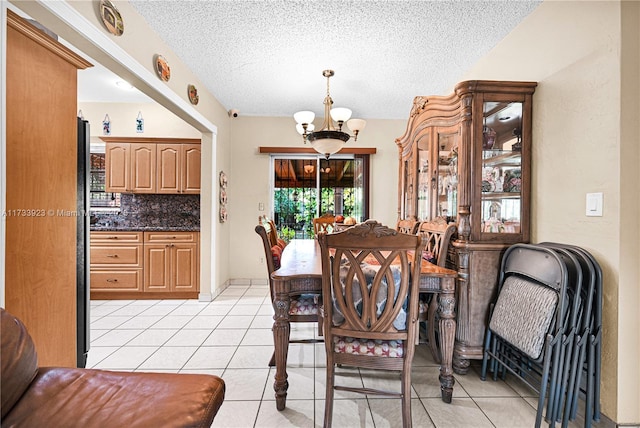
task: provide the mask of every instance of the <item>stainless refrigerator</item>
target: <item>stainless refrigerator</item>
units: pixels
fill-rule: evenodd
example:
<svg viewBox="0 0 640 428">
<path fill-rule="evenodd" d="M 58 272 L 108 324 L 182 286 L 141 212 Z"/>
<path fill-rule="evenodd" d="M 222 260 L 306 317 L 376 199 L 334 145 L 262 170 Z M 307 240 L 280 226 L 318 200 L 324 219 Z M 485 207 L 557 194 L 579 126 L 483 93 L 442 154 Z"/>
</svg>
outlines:
<svg viewBox="0 0 640 428">
<path fill-rule="evenodd" d="M 89 211 L 90 207 L 89 195 L 90 185 L 90 141 L 89 122 L 78 117 L 77 122 L 77 134 L 78 138 L 77 153 L 78 157 L 77 180 L 77 274 L 76 294 L 77 304 L 77 367 L 85 368 L 90 344 L 90 327 L 89 323 L 90 297 L 89 243 L 90 221 Z"/>
</svg>

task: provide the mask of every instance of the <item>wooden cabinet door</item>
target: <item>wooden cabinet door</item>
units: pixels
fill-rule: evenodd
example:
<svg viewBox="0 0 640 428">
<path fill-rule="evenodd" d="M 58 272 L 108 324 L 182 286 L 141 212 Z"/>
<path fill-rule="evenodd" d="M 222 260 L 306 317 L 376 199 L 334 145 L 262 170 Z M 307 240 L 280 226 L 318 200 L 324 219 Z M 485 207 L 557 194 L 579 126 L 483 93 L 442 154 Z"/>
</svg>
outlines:
<svg viewBox="0 0 640 428">
<path fill-rule="evenodd" d="M 131 181 L 131 191 L 135 193 L 155 193 L 156 189 L 156 145 L 143 143 L 130 143 Z"/>
<path fill-rule="evenodd" d="M 149 292 L 167 292 L 171 291 L 171 249 L 170 244 L 144 244 L 144 291 Z"/>
<path fill-rule="evenodd" d="M 105 162 L 106 174 L 105 191 L 112 192 L 122 193 L 130 190 L 130 143 L 106 143 L 105 148 Z"/>
<path fill-rule="evenodd" d="M 179 145 L 171 144 L 157 144 L 157 193 L 163 193 L 176 194 L 180 192 L 180 162 L 181 154 Z"/>
<path fill-rule="evenodd" d="M 181 189 L 182 193 L 191 194 L 199 194 L 201 187 L 201 144 L 181 144 L 181 165 L 182 169 L 181 174 Z"/>
<path fill-rule="evenodd" d="M 198 291 L 198 274 L 197 263 L 198 257 L 197 244 L 171 244 L 172 260 L 172 291 Z"/>
</svg>

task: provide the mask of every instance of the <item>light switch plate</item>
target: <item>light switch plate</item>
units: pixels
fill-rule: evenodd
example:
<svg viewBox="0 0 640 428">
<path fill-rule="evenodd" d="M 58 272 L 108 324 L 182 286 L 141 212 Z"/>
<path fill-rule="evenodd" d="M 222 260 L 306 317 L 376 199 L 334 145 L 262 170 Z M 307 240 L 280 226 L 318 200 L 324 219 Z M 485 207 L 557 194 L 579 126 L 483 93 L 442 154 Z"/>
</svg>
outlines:
<svg viewBox="0 0 640 428">
<path fill-rule="evenodd" d="M 603 192 L 597 193 L 586 193 L 586 216 L 603 216 Z"/>
</svg>

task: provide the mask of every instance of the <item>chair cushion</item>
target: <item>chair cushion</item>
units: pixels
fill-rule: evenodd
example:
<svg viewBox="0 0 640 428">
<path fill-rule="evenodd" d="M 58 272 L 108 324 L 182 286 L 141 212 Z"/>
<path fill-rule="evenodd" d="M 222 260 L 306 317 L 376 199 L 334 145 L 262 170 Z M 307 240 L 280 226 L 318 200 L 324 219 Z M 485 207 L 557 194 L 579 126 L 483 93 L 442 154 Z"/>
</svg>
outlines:
<svg viewBox="0 0 640 428">
<path fill-rule="evenodd" d="M 404 355 L 404 346 L 403 341 L 363 339 L 340 336 L 334 336 L 334 351 L 337 353 L 347 353 L 357 355 L 363 355 L 378 356 L 394 358 L 402 358 Z"/>
<path fill-rule="evenodd" d="M 512 275 L 506 278 L 498 297 L 489 325 L 492 331 L 532 358 L 538 360 L 543 348 L 546 334 L 549 330 L 559 299 L 557 292 L 549 287 L 540 284 L 526 278 Z"/>
<path fill-rule="evenodd" d="M 423 251 L 422 256 L 423 259 L 433 264 L 437 264 L 437 257 L 430 251 Z"/>
<path fill-rule="evenodd" d="M 310 315 L 317 314 L 319 309 L 319 294 L 302 294 L 302 295 L 291 297 L 290 307 L 289 311 L 289 315 Z"/>
<path fill-rule="evenodd" d="M 274 265 L 274 269 L 279 269 L 281 265 L 281 261 L 282 249 L 279 245 L 274 245 L 271 249 L 272 256 Z"/>
</svg>

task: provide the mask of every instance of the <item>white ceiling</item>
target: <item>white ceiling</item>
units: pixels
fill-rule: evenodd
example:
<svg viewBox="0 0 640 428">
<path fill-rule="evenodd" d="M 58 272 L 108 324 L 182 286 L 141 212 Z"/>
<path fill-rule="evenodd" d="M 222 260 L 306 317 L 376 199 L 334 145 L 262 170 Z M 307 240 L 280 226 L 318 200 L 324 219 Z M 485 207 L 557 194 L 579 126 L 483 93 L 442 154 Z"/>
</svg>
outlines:
<svg viewBox="0 0 640 428">
<path fill-rule="evenodd" d="M 168 45 L 227 109 L 238 109 L 241 115 L 258 116 L 290 116 L 298 110 L 312 110 L 321 117 L 327 83 L 321 71 L 330 67 L 336 74 L 331 80 L 331 94 L 335 105 L 352 108 L 354 117 L 368 118 L 405 119 L 416 95 L 448 94 L 469 68 L 483 56 L 539 5 L 541 1 L 398 1 L 354 0 L 350 1 L 274 0 L 251 1 L 212 0 L 190 1 L 129 0 L 133 6 Z M 90 76 L 96 69 L 80 79 L 80 101 L 102 101 L 98 83 Z M 112 96 L 125 97 L 111 86 L 107 92 Z M 127 29 L 127 17 L 123 16 L 125 33 Z"/>
</svg>

